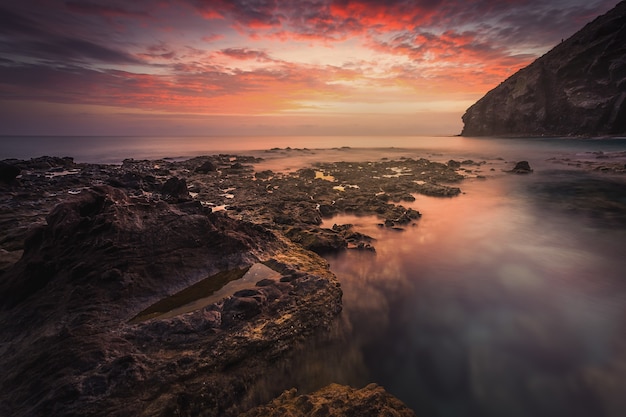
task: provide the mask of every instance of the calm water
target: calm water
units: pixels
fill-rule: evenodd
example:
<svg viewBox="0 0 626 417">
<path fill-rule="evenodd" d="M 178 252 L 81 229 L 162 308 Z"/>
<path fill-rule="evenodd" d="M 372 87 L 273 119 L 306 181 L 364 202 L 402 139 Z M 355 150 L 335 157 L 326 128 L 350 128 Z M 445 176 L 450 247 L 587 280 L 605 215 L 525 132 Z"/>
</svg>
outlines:
<svg viewBox="0 0 626 417">
<path fill-rule="evenodd" d="M 586 140 L 522 139 L 306 137 L 302 138 L 38 138 L 25 139 L 1 138 L 0 159 L 11 157 L 27 158 L 44 154 L 74 156 L 78 162 L 119 162 L 125 158 L 189 157 L 201 154 L 232 151 L 260 155 L 266 159 L 257 169 L 292 170 L 316 161 L 378 159 L 382 157 L 425 157 L 444 162 L 451 158 L 490 161 L 482 169 L 487 179 L 468 179 L 461 184 L 464 195 L 443 199 L 419 196 L 411 205 L 424 215 L 417 223 L 401 232 L 377 228 L 377 218 L 341 216 L 327 221 L 329 228 L 334 223 L 354 223 L 359 231 L 376 237 L 376 253 L 347 252 L 328 259 L 344 290 L 344 308 L 332 338 L 315 342 L 296 362 L 272 375 L 274 383 L 311 390 L 335 381 L 360 386 L 375 381 L 400 398 L 422 416 L 463 417 L 532 417 L 543 416 L 618 417 L 626 414 L 626 226 L 602 216 L 603 207 L 592 212 L 574 209 L 581 196 L 546 192 L 544 190 L 568 190 L 573 183 L 591 179 L 609 179 L 608 174 L 591 176 L 547 160 L 552 157 L 593 160 L 596 152 L 626 151 L 626 140 Z M 536 172 L 527 176 L 513 176 L 502 172 L 508 161 L 528 159 Z M 617 187 L 609 197 L 626 202 L 626 187 Z M 310 150 L 263 152 L 267 148 L 288 146 Z M 353 149 L 316 150 L 350 145 Z"/>
</svg>

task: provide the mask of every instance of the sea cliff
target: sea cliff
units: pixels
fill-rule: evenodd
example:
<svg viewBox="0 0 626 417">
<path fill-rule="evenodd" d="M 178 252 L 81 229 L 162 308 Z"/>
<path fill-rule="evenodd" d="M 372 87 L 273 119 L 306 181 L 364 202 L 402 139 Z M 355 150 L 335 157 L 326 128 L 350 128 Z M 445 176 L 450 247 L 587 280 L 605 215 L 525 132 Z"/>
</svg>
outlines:
<svg viewBox="0 0 626 417">
<path fill-rule="evenodd" d="M 626 2 L 622 1 L 612 10 L 594 20 L 568 39 L 563 41 L 547 53 L 500 84 L 468 109 L 462 118 L 464 126 L 461 136 L 594 136 L 626 134 Z"/>
</svg>

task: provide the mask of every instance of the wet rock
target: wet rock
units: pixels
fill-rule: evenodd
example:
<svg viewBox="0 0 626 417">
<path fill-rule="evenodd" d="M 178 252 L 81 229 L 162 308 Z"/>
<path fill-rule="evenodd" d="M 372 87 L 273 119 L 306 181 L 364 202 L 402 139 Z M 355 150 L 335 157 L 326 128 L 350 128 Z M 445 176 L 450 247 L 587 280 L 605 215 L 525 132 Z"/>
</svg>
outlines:
<svg viewBox="0 0 626 417">
<path fill-rule="evenodd" d="M 255 175 L 256 178 L 261 180 L 265 180 L 269 179 L 275 175 L 273 171 L 269 170 L 263 170 L 265 171 L 257 172 Z"/>
<path fill-rule="evenodd" d="M 347 248 L 347 242 L 341 235 L 329 229 L 303 229 L 295 227 L 286 231 L 285 236 L 306 249 L 319 254 L 323 254 L 332 252 L 336 252 Z"/>
<path fill-rule="evenodd" d="M 449 160 L 447 163 L 447 166 L 454 169 L 457 169 L 461 167 L 461 163 L 457 161 L 453 160 Z"/>
<path fill-rule="evenodd" d="M 57 206 L 25 242 L 23 258 L 4 272 L 0 284 L 0 343 L 3 347 L 0 363 L 4 375 L 0 382 L 0 408 L 5 415 L 180 415 L 237 416 L 246 395 L 267 372 L 268 366 L 286 360 L 299 340 L 329 325 L 341 309 L 341 291 L 323 259 L 302 249 L 264 227 L 180 204 L 175 207 L 163 201 L 151 202 L 128 195 L 124 190 L 107 186 L 90 188 Z M 247 266 L 262 259 L 277 258 L 270 265 L 292 279 L 242 290 L 223 302 L 168 319 L 155 318 L 138 324 L 128 322 L 142 309 L 197 282 L 213 272 Z M 43 399 L 33 404 L 32 398 Z"/>
<path fill-rule="evenodd" d="M 245 417 L 270 417 L 289 416 L 294 417 L 317 416 L 322 417 L 329 416 L 378 416 L 415 417 L 414 412 L 396 398 L 388 393 L 381 387 L 375 384 L 371 384 L 361 389 L 357 389 L 337 384 L 331 384 L 315 392 L 304 395 L 298 395 L 295 389 L 287 391 L 269 404 L 249 410 L 240 416 Z"/>
<path fill-rule="evenodd" d="M 195 169 L 195 172 L 206 174 L 206 173 L 213 172 L 217 171 L 217 166 L 211 161 L 205 161 L 200 166 Z"/>
<path fill-rule="evenodd" d="M 20 168 L 10 164 L 0 161 L 0 181 L 8 183 L 12 181 L 20 174 L 21 170 Z"/>
<path fill-rule="evenodd" d="M 510 172 L 518 174 L 528 174 L 533 172 L 528 161 L 518 161 L 515 166 Z"/>
<path fill-rule="evenodd" d="M 40 170 L 48 170 L 52 168 L 73 168 L 75 165 L 73 158 L 69 157 L 57 157 L 43 156 L 41 157 L 33 158 L 28 161 L 23 162 L 24 168 Z"/>
<path fill-rule="evenodd" d="M 448 184 L 463 178 L 447 165 L 420 159 L 324 163 L 300 173 L 253 172 L 254 157 L 215 154 L 183 161 L 159 160 L 125 160 L 121 166 L 74 163 L 70 160 L 49 158 L 15 162 L 22 171 L 20 192 L 0 198 L 0 244 L 3 274 L 0 283 L 1 369 L 8 369 L 0 383 L 0 414 L 20 415 L 32 397 L 47 399 L 29 407 L 29 413 L 44 415 L 189 415 L 232 416 L 253 405 L 243 400 L 258 397 L 252 390 L 272 365 L 288 360 L 297 345 L 315 332 L 327 330 L 341 309 L 341 289 L 325 261 L 315 254 L 347 249 L 373 250 L 372 239 L 344 224 L 322 229 L 321 218 L 341 213 L 375 215 L 394 229 L 417 220 L 420 214 L 399 204 L 418 193 L 442 196 L 461 192 Z M 281 275 L 275 279 L 262 280 L 207 306 L 168 319 L 156 314 L 137 322 L 130 322 L 139 312 L 222 271 L 244 268 L 261 261 Z M 318 170 L 334 177 L 335 181 L 313 180 Z M 207 161 L 213 162 L 216 171 L 196 171 Z M 290 387 L 279 386 L 273 396 Z"/>
<path fill-rule="evenodd" d="M 187 188 L 187 184 L 185 179 L 180 179 L 177 177 L 172 177 L 165 182 L 162 187 L 161 192 L 166 198 L 172 199 L 176 201 L 182 201 L 190 199 L 189 193 Z"/>
<path fill-rule="evenodd" d="M 312 180 L 316 178 L 316 174 L 315 170 L 308 168 L 304 169 L 301 169 L 297 171 L 298 175 L 303 179 Z"/>
</svg>

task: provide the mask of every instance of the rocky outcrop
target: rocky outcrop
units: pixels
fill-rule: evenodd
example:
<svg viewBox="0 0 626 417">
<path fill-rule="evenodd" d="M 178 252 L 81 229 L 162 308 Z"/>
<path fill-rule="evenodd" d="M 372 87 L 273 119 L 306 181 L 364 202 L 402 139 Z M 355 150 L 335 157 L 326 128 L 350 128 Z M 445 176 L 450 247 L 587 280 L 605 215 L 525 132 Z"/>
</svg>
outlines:
<svg viewBox="0 0 626 417">
<path fill-rule="evenodd" d="M 167 203 L 129 197 L 124 191 L 108 186 L 96 186 L 57 206 L 47 217 L 47 224 L 36 229 L 25 242 L 23 258 L 0 276 L 0 370 L 0 415 L 105 415 L 110 416 L 133 415 L 155 416 L 178 415 L 234 416 L 261 398 L 268 400 L 288 387 L 275 387 L 276 393 L 266 389 L 270 366 L 286 359 L 307 336 L 328 326 L 341 309 L 341 289 L 325 261 L 266 228 L 228 217 L 225 213 L 213 213 L 198 202 Z M 131 321 L 142 309 L 217 272 L 247 267 L 260 261 L 278 273 L 276 279 L 264 279 L 200 309 L 166 319 L 155 318 L 137 323 Z"/>
<path fill-rule="evenodd" d="M 349 249 L 373 251 L 373 240 L 344 223 L 325 229 L 322 219 L 341 213 L 378 216 L 381 226 L 399 228 L 419 220 L 421 213 L 398 203 L 415 200 L 414 193 L 442 196 L 459 195 L 460 189 L 450 185 L 463 179 L 462 169 L 420 159 L 325 163 L 295 172 L 254 171 L 255 157 L 215 154 L 183 161 L 126 159 L 121 165 L 77 164 L 70 158 L 42 157 L 27 161 L 3 160 L 20 171 L 19 176 L 0 186 L 0 415 L 22 416 L 127 415 L 160 416 L 178 415 L 233 416 L 270 400 L 295 385 L 284 378 L 284 367 L 297 360 L 300 347 L 317 336 L 328 337 L 341 309 L 342 290 L 324 259 L 314 254 Z M 375 409 L 388 406 L 388 397 L 380 387 L 355 396 L 346 391 L 347 398 Z M 253 268 L 270 269 L 270 275 L 244 281 Z M 232 283 L 238 288 L 225 294 L 220 292 Z M 341 409 L 351 410 L 347 401 Z"/>
<path fill-rule="evenodd" d="M 461 136 L 579 136 L 626 135 L 626 2 L 622 1 L 613 9 L 604 15 L 597 18 L 571 37 L 560 44 L 528 66 L 517 72 L 470 107 L 462 117 L 464 124 Z"/>
<path fill-rule="evenodd" d="M 515 165 L 513 169 L 507 172 L 509 172 L 519 174 L 528 174 L 533 172 L 533 170 L 530 166 L 529 162 L 527 161 L 520 161 L 515 164 Z"/>
<path fill-rule="evenodd" d="M 383 388 L 375 384 L 371 384 L 361 389 L 356 389 L 336 384 L 332 384 L 311 394 L 298 396 L 295 389 L 284 392 L 282 395 L 267 405 L 259 407 L 242 414 L 242 417 L 304 417 L 308 416 L 327 417 L 348 417 L 352 416 L 369 417 L 387 416 L 392 417 L 415 417 L 415 413 L 394 397 L 385 392 Z"/>
</svg>

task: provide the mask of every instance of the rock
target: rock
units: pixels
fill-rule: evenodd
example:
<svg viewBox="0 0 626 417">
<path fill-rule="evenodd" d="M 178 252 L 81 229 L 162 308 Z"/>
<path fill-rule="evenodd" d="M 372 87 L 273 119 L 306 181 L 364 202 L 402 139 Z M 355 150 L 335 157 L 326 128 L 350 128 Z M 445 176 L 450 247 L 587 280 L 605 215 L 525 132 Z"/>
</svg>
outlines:
<svg viewBox="0 0 626 417">
<path fill-rule="evenodd" d="M 346 249 L 348 245 L 346 239 L 340 235 L 340 234 L 329 229 L 321 229 L 317 230 L 313 229 L 304 229 L 297 227 L 295 227 L 288 230 L 285 234 L 289 239 L 307 249 L 319 254 L 323 254 L 337 252 Z"/>
<path fill-rule="evenodd" d="M 370 384 L 361 389 L 357 389 L 337 384 L 332 384 L 310 394 L 298 395 L 295 389 L 287 391 L 269 404 L 249 410 L 241 415 L 241 417 L 280 417 L 284 416 L 299 417 L 317 416 L 321 417 L 382 416 L 405 417 L 415 417 L 414 412 L 396 398 L 388 393 L 381 387 L 375 384 Z"/>
<path fill-rule="evenodd" d="M 206 174 L 206 173 L 213 172 L 217 171 L 217 166 L 211 161 L 205 161 L 204 163 L 195 169 L 195 172 Z"/>
<path fill-rule="evenodd" d="M 511 76 L 469 108 L 463 116 L 464 127 L 461 136 L 493 136 L 498 135 L 521 136 L 576 136 L 626 135 L 626 30 L 626 2 L 622 1 L 613 9 L 588 24 L 578 32 L 529 65 Z"/>
<path fill-rule="evenodd" d="M 449 160 L 447 163 L 447 166 L 453 169 L 457 169 L 461 167 L 461 163 L 457 161 L 453 160 Z"/>
<path fill-rule="evenodd" d="M 107 186 L 92 187 L 54 208 L 47 218 L 47 223 L 35 229 L 25 243 L 23 257 L 3 273 L 0 282 L 0 344 L 3 350 L 0 356 L 0 410 L 2 415 L 143 415 L 147 416 L 184 415 L 235 416 L 241 403 L 256 385 L 266 387 L 261 381 L 270 367 L 287 358 L 299 341 L 318 330 L 328 328 L 341 309 L 341 290 L 324 260 L 300 248 L 266 228 L 182 204 L 173 206 L 163 201 L 148 201 L 129 196 L 124 190 Z M 144 308 L 219 271 L 246 266 L 264 260 L 285 276 L 293 277 L 287 282 L 265 282 L 263 286 L 241 290 L 228 300 L 167 319 L 156 318 L 135 324 L 128 321 Z"/>
<path fill-rule="evenodd" d="M 316 171 L 310 168 L 305 168 L 297 171 L 297 172 L 300 177 L 300 178 L 305 179 L 312 180 L 316 178 Z"/>
<path fill-rule="evenodd" d="M 126 159 L 122 165 L 74 164 L 71 159 L 46 157 L 25 161 L 4 161 L 22 169 L 19 192 L 11 189 L 0 202 L 0 268 L 2 275 L 0 282 L 0 370 L 0 415 L 185 415 L 232 416 L 275 397 L 294 384 L 280 377 L 285 385 L 277 385 L 269 374 L 297 360 L 295 348 L 314 335 L 327 335 L 341 309 L 342 291 L 327 262 L 311 251 L 374 250 L 370 238 L 343 224 L 326 230 L 320 217 L 338 214 L 371 215 L 390 220 L 392 229 L 420 218 L 418 212 L 399 205 L 414 194 L 453 195 L 459 189 L 440 184 L 460 181 L 463 177 L 447 165 L 422 159 L 320 163 L 304 172 L 304 178 L 297 172 L 254 172 L 255 157 L 213 154 L 184 161 Z M 273 279 L 256 279 L 189 312 L 169 316 L 163 314 L 181 306 L 182 294 L 194 293 L 208 279 L 210 290 L 201 296 L 207 297 L 226 283 L 219 278 L 256 263 L 262 263 L 278 273 Z M 195 170 L 210 160 L 217 170 L 211 175 Z M 312 180 L 320 170 L 336 181 Z"/>
<path fill-rule="evenodd" d="M 187 184 L 185 179 L 180 179 L 177 177 L 172 177 L 165 182 L 162 187 L 161 192 L 166 198 L 170 198 L 174 200 L 182 201 L 190 199 L 189 193 L 187 188 Z"/>
<path fill-rule="evenodd" d="M 515 166 L 510 172 L 518 174 L 526 174 L 531 173 L 533 172 L 528 161 L 518 161 Z"/>
<path fill-rule="evenodd" d="M 8 183 L 14 180 L 20 173 L 21 169 L 13 165 L 0 161 L 0 181 Z"/>
</svg>

